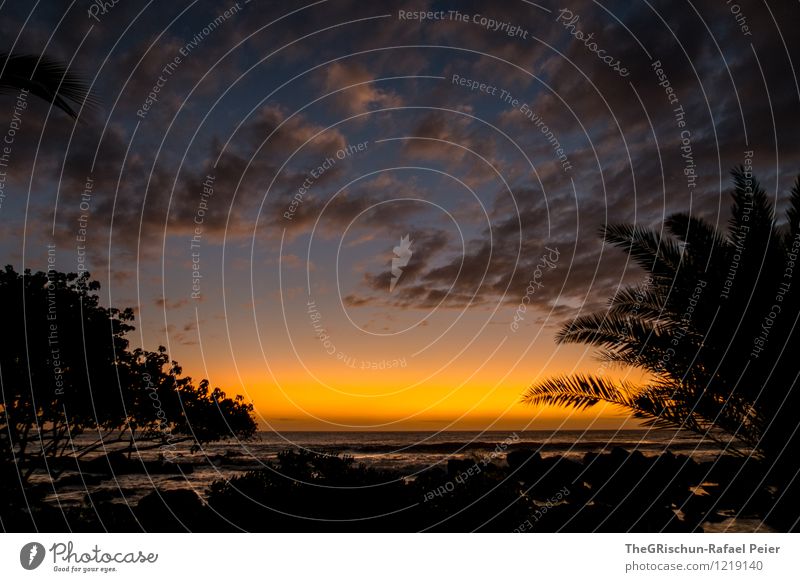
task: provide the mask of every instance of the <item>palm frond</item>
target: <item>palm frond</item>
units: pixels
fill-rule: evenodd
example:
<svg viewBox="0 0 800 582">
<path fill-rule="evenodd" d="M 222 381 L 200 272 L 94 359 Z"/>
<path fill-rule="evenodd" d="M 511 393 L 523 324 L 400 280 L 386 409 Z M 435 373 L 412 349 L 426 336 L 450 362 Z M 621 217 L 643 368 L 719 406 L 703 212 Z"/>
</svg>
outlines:
<svg viewBox="0 0 800 582">
<path fill-rule="evenodd" d="M 774 209 L 766 194 L 766 192 L 755 177 L 742 166 L 733 169 L 731 173 L 734 181 L 734 189 L 732 193 L 733 202 L 729 224 L 731 237 L 733 237 L 742 232 L 748 232 L 748 238 L 754 238 L 758 240 L 768 237 L 772 232 L 774 224 Z M 737 242 L 733 238 L 731 242 Z"/>
<path fill-rule="evenodd" d="M 797 260 L 796 237 L 800 236 L 800 176 L 795 183 L 787 211 L 788 229 L 778 232 L 774 222 L 774 209 L 763 187 L 744 166 L 733 170 L 732 214 L 727 232 L 687 213 L 672 214 L 665 222 L 665 233 L 634 225 L 608 225 L 600 230 L 605 241 L 629 253 L 630 258 L 652 276 L 644 284 L 618 289 L 605 311 L 579 316 L 564 325 L 554 339 L 559 343 L 585 343 L 596 347 L 601 362 L 646 371 L 650 380 L 637 386 L 592 375 L 558 376 L 529 386 L 522 399 L 528 405 L 550 405 L 581 409 L 604 403 L 623 408 L 648 425 L 686 429 L 712 439 L 721 439 L 723 434 L 749 454 L 776 459 L 784 455 L 785 435 L 796 429 L 797 417 L 792 412 L 800 400 L 792 391 L 798 381 L 797 366 L 791 355 L 800 349 L 800 334 L 794 325 L 800 308 L 800 292 L 786 282 L 787 265 Z M 762 338 L 768 306 L 780 315 L 772 326 L 768 345 Z M 754 360 L 755 345 L 758 349 L 758 361 Z M 799 436 L 793 446 L 800 446 Z"/>
<path fill-rule="evenodd" d="M 598 346 L 613 347 L 627 343 L 632 340 L 645 341 L 649 338 L 667 335 L 671 330 L 680 324 L 671 318 L 647 318 L 621 313 L 606 312 L 590 314 L 581 316 L 566 324 L 557 332 L 555 339 L 557 343 L 587 343 Z"/>
<path fill-rule="evenodd" d="M 529 405 L 550 405 L 584 410 L 601 403 L 609 404 L 629 411 L 634 417 L 643 421 L 645 425 L 663 428 L 680 428 L 698 432 L 711 429 L 713 424 L 686 407 L 676 396 L 676 391 L 668 384 L 657 384 L 640 388 L 626 382 L 616 382 L 590 375 L 575 375 L 549 378 L 528 388 L 521 401 Z"/>
<path fill-rule="evenodd" d="M 67 64 L 47 56 L 0 53 L 0 93 L 6 94 L 15 93 L 22 89 L 28 90 L 34 95 L 54 105 L 72 117 L 77 118 L 76 107 L 96 105 L 97 101 L 90 96 L 88 85 L 81 77 L 69 70 Z"/>
<path fill-rule="evenodd" d="M 622 315 L 632 317 L 639 317 L 649 320 L 655 321 L 665 316 L 665 294 L 660 288 L 652 285 L 637 285 L 619 289 L 609 301 L 609 313 L 615 315 Z"/>
<path fill-rule="evenodd" d="M 601 227 L 601 235 L 605 241 L 627 251 L 637 264 L 655 277 L 664 280 L 671 279 L 680 266 L 682 253 L 679 245 L 668 237 L 663 236 L 650 229 L 634 225 L 620 224 L 612 225 Z"/>
<path fill-rule="evenodd" d="M 786 216 L 788 224 L 787 244 L 786 246 L 790 247 L 794 238 L 800 234 L 800 176 L 798 176 L 792 188 L 789 202 L 789 206 L 786 212 Z"/>
<path fill-rule="evenodd" d="M 690 262 L 695 266 L 704 267 L 715 253 L 721 252 L 728 246 L 725 238 L 713 225 L 702 219 L 685 213 L 677 213 L 667 218 L 665 225 L 672 235 L 684 243 L 684 249 L 683 263 Z"/>
<path fill-rule="evenodd" d="M 635 404 L 637 391 L 634 386 L 626 383 L 617 383 L 594 376 L 582 375 L 573 376 L 559 376 L 547 379 L 537 384 L 530 386 L 522 397 L 522 402 L 529 405 L 550 405 L 570 407 L 580 410 L 588 408 L 601 402 L 605 402 L 626 408 L 632 408 Z"/>
</svg>

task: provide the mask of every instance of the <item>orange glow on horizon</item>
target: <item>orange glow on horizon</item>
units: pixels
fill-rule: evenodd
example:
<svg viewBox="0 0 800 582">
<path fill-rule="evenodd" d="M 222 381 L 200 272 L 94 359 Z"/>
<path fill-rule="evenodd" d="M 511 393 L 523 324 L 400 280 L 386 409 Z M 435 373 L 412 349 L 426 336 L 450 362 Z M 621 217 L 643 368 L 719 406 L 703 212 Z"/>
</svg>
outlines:
<svg viewBox="0 0 800 582">
<path fill-rule="evenodd" d="M 175 344 L 175 358 L 183 364 L 185 372 L 198 379 L 208 377 L 212 385 L 231 395 L 240 394 L 253 405 L 261 430 L 329 431 L 552 430 L 639 428 L 641 423 L 630 418 L 627 411 L 600 405 L 584 411 L 557 407 L 533 407 L 520 402 L 527 387 L 548 377 L 581 373 L 639 382 L 643 379 L 639 372 L 602 366 L 593 356 L 593 348 L 580 344 L 557 345 L 552 339 L 556 326 L 533 325 L 517 334 L 509 334 L 506 321 L 475 334 L 479 340 L 463 349 L 467 342 L 460 336 L 420 352 L 410 337 L 389 344 L 382 338 L 352 339 L 338 327 L 330 330 L 338 354 L 363 358 L 360 362 L 390 360 L 396 354 L 406 354 L 406 365 L 383 369 L 367 369 L 327 352 L 311 327 L 297 324 L 290 333 L 278 326 L 278 333 L 253 337 L 245 326 L 228 336 L 215 321 L 203 327 L 203 347 Z"/>
</svg>

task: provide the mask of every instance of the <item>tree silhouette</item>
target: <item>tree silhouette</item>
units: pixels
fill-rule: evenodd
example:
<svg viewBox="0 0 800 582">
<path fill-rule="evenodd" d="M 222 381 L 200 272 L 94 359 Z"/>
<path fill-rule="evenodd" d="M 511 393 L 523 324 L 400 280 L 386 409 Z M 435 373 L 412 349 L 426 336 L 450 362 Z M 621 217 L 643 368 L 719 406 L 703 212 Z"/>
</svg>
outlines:
<svg viewBox="0 0 800 582">
<path fill-rule="evenodd" d="M 46 101 L 51 103 L 72 117 L 78 118 L 73 106 L 91 105 L 95 103 L 90 96 L 86 82 L 79 76 L 70 71 L 67 64 L 45 55 L 35 55 L 0 53 L 0 94 L 16 93 L 23 89 Z"/>
<path fill-rule="evenodd" d="M 665 221 L 666 233 L 631 225 L 609 225 L 600 230 L 605 241 L 629 252 L 631 257 L 648 275 L 645 283 L 620 289 L 610 301 L 606 311 L 580 317 L 563 326 L 556 338 L 559 343 L 585 342 L 598 347 L 600 360 L 648 372 L 645 385 L 614 381 L 597 375 L 576 375 L 550 378 L 532 385 L 523 396 L 524 403 L 586 408 L 602 402 L 622 407 L 652 425 L 684 428 L 707 436 L 742 443 L 748 452 L 769 462 L 773 476 L 785 482 L 794 477 L 798 467 L 798 371 L 797 354 L 800 347 L 800 256 L 800 177 L 791 192 L 786 226 L 778 230 L 774 223 L 774 211 L 761 185 L 741 166 L 732 172 L 734 184 L 732 210 L 727 232 L 721 232 L 701 218 L 676 213 Z"/>
<path fill-rule="evenodd" d="M 133 330 L 133 310 L 103 307 L 94 293 L 100 286 L 87 275 L 66 274 L 54 271 L 18 274 L 10 265 L 0 272 L 0 302 L 5 310 L 0 348 L 0 456 L 16 463 L 20 482 L 25 483 L 36 470 L 45 470 L 51 477 L 57 475 L 69 459 L 79 459 L 101 448 L 105 451 L 159 448 L 167 460 L 174 456 L 177 443 L 189 440 L 194 447 L 226 437 L 249 438 L 257 428 L 251 414 L 253 407 L 238 396 L 231 398 L 218 388 L 211 389 L 205 379 L 196 386 L 168 356 L 163 346 L 154 352 L 131 348 L 125 334 Z"/>
</svg>

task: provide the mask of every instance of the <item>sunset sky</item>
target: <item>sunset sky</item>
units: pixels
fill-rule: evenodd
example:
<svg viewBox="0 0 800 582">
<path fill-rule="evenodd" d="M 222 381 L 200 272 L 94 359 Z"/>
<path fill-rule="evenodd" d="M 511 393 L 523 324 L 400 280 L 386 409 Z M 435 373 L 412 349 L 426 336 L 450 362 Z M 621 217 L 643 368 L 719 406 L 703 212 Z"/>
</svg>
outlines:
<svg viewBox="0 0 800 582">
<path fill-rule="evenodd" d="M 625 419 L 613 410 L 594 409 L 587 413 L 524 407 L 518 400 L 527 385 L 547 375 L 577 371 L 624 376 L 625 370 L 605 369 L 585 345 L 556 346 L 553 333 L 574 316 L 603 309 L 617 287 L 644 278 L 621 251 L 601 245 L 597 229 L 608 221 L 659 227 L 669 213 L 689 210 L 726 226 L 730 169 L 752 151 L 753 166 L 771 197 L 785 193 L 800 168 L 799 119 L 792 104 L 800 94 L 785 47 L 799 41 L 778 7 L 742 0 L 739 20 L 723 1 L 663 2 L 363 2 L 334 0 L 309 3 L 200 1 L 141 4 L 122 1 L 102 13 L 79 1 L 65 14 L 60 2 L 2 4 L 3 52 L 45 53 L 68 62 L 90 82 L 97 104 L 74 121 L 31 97 L 12 141 L 0 214 L 3 264 L 36 270 L 46 268 L 47 245 L 55 243 L 58 270 L 77 272 L 80 229 L 86 229 L 86 261 L 105 305 L 136 307 L 137 327 L 130 341 L 152 350 L 162 343 L 188 374 L 254 401 L 262 428 L 285 430 L 384 430 L 604 428 L 622 426 Z M 407 235 L 410 253 L 392 290 L 392 260 Z M 0 104 L 11 117 L 16 95 L 4 95 Z M 430 11 L 424 22 L 408 13 Z"/>
</svg>

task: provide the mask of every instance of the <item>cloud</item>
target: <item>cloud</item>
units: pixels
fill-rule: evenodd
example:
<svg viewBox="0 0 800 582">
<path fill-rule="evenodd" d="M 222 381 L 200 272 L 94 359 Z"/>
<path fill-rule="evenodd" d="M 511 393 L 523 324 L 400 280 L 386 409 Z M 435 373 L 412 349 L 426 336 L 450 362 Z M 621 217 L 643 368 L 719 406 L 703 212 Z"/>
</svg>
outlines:
<svg viewBox="0 0 800 582">
<path fill-rule="evenodd" d="M 143 121 L 135 115 L 168 60 L 222 10 L 219 3 L 202 0 L 165 30 L 183 7 L 162 5 L 134 20 L 139 8 L 120 2 L 83 40 L 89 26 L 84 9 L 64 14 L 56 4 L 41 5 L 29 20 L 29 6 L 6 6 L 1 31 L 11 39 L 25 26 L 17 50 L 69 58 L 93 80 L 104 105 L 74 130 L 73 121 L 32 99 L 15 142 L 3 214 L 7 256 L 21 261 L 20 234 L 49 241 L 57 192 L 56 239 L 62 247 L 73 249 L 87 176 L 93 181 L 87 243 L 95 266 L 113 265 L 115 277 L 131 279 L 140 258 L 145 268 L 178 257 L 194 228 L 206 176 L 214 175 L 214 191 L 203 218 L 203 238 L 209 245 L 247 241 L 254 231 L 266 245 L 274 245 L 286 229 L 289 244 L 308 233 L 317 220 L 324 243 L 339 237 L 358 215 L 346 242 L 358 278 L 347 296 L 350 306 L 387 305 L 428 308 L 447 296 L 447 306 L 518 301 L 544 248 L 557 245 L 564 260 L 538 296 L 543 308 L 579 304 L 600 306 L 619 281 L 637 277 L 618 250 L 603 248 L 595 233 L 602 222 L 631 222 L 658 227 L 669 213 L 689 209 L 723 225 L 726 218 L 729 169 L 753 149 L 756 170 L 770 193 L 786 192 L 800 165 L 798 89 L 793 66 L 800 52 L 790 25 L 797 20 L 797 5 L 740 3 L 753 36 L 745 36 L 725 3 L 703 0 L 682 11 L 666 0 L 640 4 L 575 0 L 568 8 L 581 17 L 577 26 L 628 68 L 628 77 L 618 75 L 554 18 L 560 6 L 545 2 L 551 14 L 524 3 L 461 2 L 441 6 L 524 26 L 531 34 L 529 39 L 511 38 L 468 21 L 408 22 L 398 20 L 396 10 L 427 9 L 434 3 L 394 1 L 369 4 L 348 0 L 301 10 L 251 38 L 212 72 L 209 66 L 249 33 L 297 8 L 266 1 L 213 31 L 171 77 L 159 101 Z M 452 86 L 452 73 L 507 89 L 539 114 L 565 150 L 574 169 L 564 172 L 545 136 L 517 109 L 495 97 Z M 337 164 L 315 181 L 289 221 L 283 214 L 311 170 L 337 150 L 363 138 L 372 142 L 365 158 Z M 388 295 L 388 262 L 395 237 L 410 232 L 419 245 L 395 293 Z M 465 227 L 466 249 L 437 210 L 392 198 L 418 198 L 443 205 Z M 686 115 L 683 128 L 652 66 L 659 59 Z M 434 175 L 450 172 L 491 206 L 490 225 L 457 183 Z M 689 130 L 697 183 L 687 186 L 682 130 Z M 321 131 L 344 117 L 388 107 L 409 107 L 395 112 L 362 116 L 359 122 Z M 516 207 L 491 168 L 476 153 L 500 170 L 518 202 Z M 315 106 L 293 113 L 322 94 L 350 86 Z M 396 165 L 424 166 L 431 172 L 381 171 Z M 501 128 L 513 142 L 485 124 L 442 108 L 469 114 Z M 376 80 L 405 75 L 431 75 L 445 79 Z M 272 51 L 279 51 L 235 83 L 242 73 Z M 380 173 L 358 180 L 332 198 L 339 188 L 373 170 Z M 27 200 L 30 182 L 30 208 L 26 223 L 21 200 Z M 413 138 L 377 146 L 376 139 Z M 316 65 L 345 56 L 308 73 Z M 186 96 L 203 79 L 190 101 Z"/>
<path fill-rule="evenodd" d="M 340 62 L 335 62 L 324 68 L 322 86 L 327 93 L 349 87 L 343 91 L 337 93 L 331 99 L 339 111 L 351 115 L 368 111 L 373 109 L 397 107 L 403 105 L 403 100 L 397 95 L 391 91 L 379 88 L 373 82 L 374 76 L 363 66 L 356 64 L 347 64 Z"/>
</svg>

